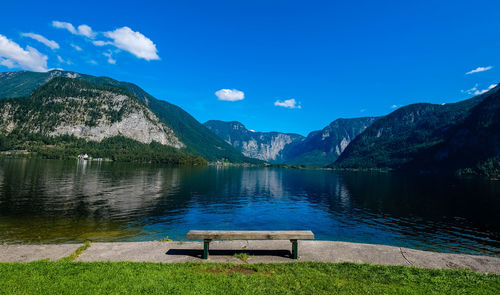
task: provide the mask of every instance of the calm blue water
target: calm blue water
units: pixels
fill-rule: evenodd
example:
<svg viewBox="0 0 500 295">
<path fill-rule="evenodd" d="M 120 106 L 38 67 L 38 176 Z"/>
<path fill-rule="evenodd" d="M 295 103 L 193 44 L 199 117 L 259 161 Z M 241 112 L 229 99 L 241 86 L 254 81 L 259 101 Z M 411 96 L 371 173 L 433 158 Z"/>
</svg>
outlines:
<svg viewBox="0 0 500 295">
<path fill-rule="evenodd" d="M 464 179 L 405 176 L 386 173 L 365 173 L 359 172 L 343 173 L 328 171 L 263 168 L 173 168 L 145 165 L 91 162 L 84 164 L 73 161 L 33 160 L 20 159 L 16 160 L 0 160 L 0 243 L 49 243 L 82 241 L 88 239 L 95 241 L 134 241 L 157 240 L 167 236 L 175 240 L 183 240 L 189 229 L 252 230 L 290 230 L 311 229 L 318 239 L 384 244 L 445 252 L 470 253 L 500 256 L 500 182 L 481 179 Z"/>
</svg>

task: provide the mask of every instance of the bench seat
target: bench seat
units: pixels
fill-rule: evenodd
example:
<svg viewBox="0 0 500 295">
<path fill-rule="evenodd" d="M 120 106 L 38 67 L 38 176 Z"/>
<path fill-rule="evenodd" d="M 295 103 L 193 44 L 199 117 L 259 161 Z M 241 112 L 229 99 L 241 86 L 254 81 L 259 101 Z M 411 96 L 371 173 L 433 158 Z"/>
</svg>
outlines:
<svg viewBox="0 0 500 295">
<path fill-rule="evenodd" d="M 314 234 L 310 231 L 231 231 L 209 230 L 190 230 L 185 238 L 192 239 L 204 240 L 204 245 L 203 258 L 208 260 L 209 243 L 213 240 L 290 240 L 292 243 L 292 259 L 298 259 L 298 247 L 297 240 L 314 239 Z"/>
<path fill-rule="evenodd" d="M 237 240 L 291 240 L 314 239 L 314 234 L 310 231 L 211 231 L 195 230 L 191 230 L 187 235 L 187 239 L 191 239 L 232 240 L 230 239 Z"/>
</svg>

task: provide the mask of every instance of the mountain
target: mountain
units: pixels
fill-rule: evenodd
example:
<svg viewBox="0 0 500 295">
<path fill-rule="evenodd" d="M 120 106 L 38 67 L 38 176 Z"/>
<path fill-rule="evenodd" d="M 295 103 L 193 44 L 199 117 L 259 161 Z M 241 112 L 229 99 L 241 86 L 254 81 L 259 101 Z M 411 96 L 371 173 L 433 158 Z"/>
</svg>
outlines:
<svg viewBox="0 0 500 295">
<path fill-rule="evenodd" d="M 208 121 L 205 124 L 210 130 L 242 152 L 246 156 L 275 163 L 283 163 L 297 165 L 324 166 L 334 161 L 342 152 L 349 143 L 360 133 L 374 122 L 378 118 L 372 117 L 366 117 L 364 118 L 342 119 L 336 120 L 322 130 L 311 132 L 306 138 L 300 135 L 291 133 L 269 132 L 256 132 L 248 130 L 244 125 L 236 121 L 227 122 L 214 120 Z"/>
<path fill-rule="evenodd" d="M 34 90 L 55 78 L 62 77 L 73 78 L 79 80 L 83 80 L 97 86 L 115 86 L 126 90 L 144 104 L 161 122 L 165 126 L 172 130 L 175 136 L 182 144 L 187 152 L 193 153 L 201 156 L 210 161 L 225 159 L 231 162 L 255 162 L 255 160 L 249 159 L 242 155 L 241 153 L 214 134 L 190 115 L 179 107 L 162 100 L 158 100 L 136 85 L 128 82 L 120 82 L 108 77 L 99 77 L 66 71 L 54 70 L 44 73 L 38 73 L 26 71 L 21 71 L 0 73 L 0 98 L 26 97 L 31 94 Z"/>
<path fill-rule="evenodd" d="M 375 117 L 360 117 L 362 118 L 341 119 L 337 119 L 321 130 L 311 132 L 305 139 L 293 143 L 287 146 L 283 152 L 283 156 L 287 164 L 315 166 L 322 167 L 334 162 L 338 157 L 355 137 L 363 131 L 379 118 Z"/>
<path fill-rule="evenodd" d="M 291 133 L 269 132 L 256 132 L 248 130 L 242 123 L 235 121 L 228 122 L 215 120 L 211 120 L 204 123 L 205 126 L 226 142 L 230 144 L 237 149 L 242 152 L 245 156 L 270 162 L 282 162 L 282 152 L 287 145 L 302 140 L 304 137 L 298 134 Z"/>
<path fill-rule="evenodd" d="M 54 158 L 58 159 L 75 158 L 77 154 L 87 153 L 96 158 L 107 158 L 120 161 L 133 161 L 175 164 L 200 165 L 206 164 L 205 159 L 187 153 L 184 145 L 169 126 L 165 124 L 141 101 L 125 89 L 108 85 L 96 85 L 80 79 L 55 77 L 31 93 L 29 97 L 0 99 L 0 150 L 10 154 L 20 150 L 46 158 Z"/>
<path fill-rule="evenodd" d="M 72 135 L 90 141 L 101 141 L 109 137 L 121 136 L 145 143 L 156 142 L 179 149 L 185 146 L 179 139 L 171 128 L 162 122 L 144 103 L 120 88 L 95 85 L 82 80 L 67 78 L 54 78 L 36 90 L 27 98 L 3 99 L 0 103 L 0 129 L 9 133 L 16 129 L 26 133 L 37 133 L 48 136 Z"/>
<path fill-rule="evenodd" d="M 466 100 L 455 103 L 440 105 L 424 103 L 415 104 L 403 107 L 379 119 L 362 133 L 349 145 L 332 166 L 340 168 L 389 168 L 397 170 L 420 171 L 430 170 L 437 171 L 469 167 L 481 160 L 485 160 L 499 155 L 498 151 L 500 147 L 498 143 L 498 105 L 499 85 L 488 92 Z"/>
<path fill-rule="evenodd" d="M 412 171 L 426 171 L 439 172 L 456 171 L 462 174 L 480 174 L 492 177 L 496 177 L 500 176 L 500 87 L 498 87 L 483 97 L 483 100 L 470 110 L 469 114 L 465 119 L 450 130 L 443 142 L 417 155 L 416 159 L 406 165 L 404 169 Z"/>
</svg>

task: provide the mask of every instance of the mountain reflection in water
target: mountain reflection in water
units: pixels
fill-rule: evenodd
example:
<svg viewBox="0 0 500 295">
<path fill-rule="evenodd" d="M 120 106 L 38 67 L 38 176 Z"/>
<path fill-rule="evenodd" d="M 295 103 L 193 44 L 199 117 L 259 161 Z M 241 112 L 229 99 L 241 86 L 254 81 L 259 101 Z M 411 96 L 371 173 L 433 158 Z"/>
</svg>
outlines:
<svg viewBox="0 0 500 295">
<path fill-rule="evenodd" d="M 323 170 L 223 167 L 187 168 L 119 163 L 16 159 L 0 159 L 0 243 L 40 243 L 77 242 L 89 239 L 93 241 L 130 241 L 157 240 L 166 236 L 181 241 L 189 229 L 289 230 L 311 229 L 318 239 L 383 244 L 446 252 L 500 255 L 500 182 L 474 178 L 466 179 L 405 176 L 385 173 L 351 172 L 342 173 Z"/>
</svg>

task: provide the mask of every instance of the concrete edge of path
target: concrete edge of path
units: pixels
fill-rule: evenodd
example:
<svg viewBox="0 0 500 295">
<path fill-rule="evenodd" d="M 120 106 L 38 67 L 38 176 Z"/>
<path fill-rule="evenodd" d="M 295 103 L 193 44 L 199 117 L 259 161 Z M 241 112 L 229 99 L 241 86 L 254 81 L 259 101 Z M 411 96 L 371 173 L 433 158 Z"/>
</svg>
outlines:
<svg viewBox="0 0 500 295">
<path fill-rule="evenodd" d="M 94 243 L 75 260 L 84 262 L 101 261 L 161 262 L 166 263 L 199 262 L 252 263 L 272 263 L 295 262 L 290 257 L 290 251 L 291 245 L 289 241 L 215 241 L 211 243 L 209 260 L 201 260 L 202 242 L 161 242 L 157 241 L 145 242 L 128 242 Z M 474 255 L 442 253 L 426 251 L 382 245 L 329 241 L 299 241 L 299 261 L 326 262 L 338 263 L 342 262 L 365 263 L 383 265 L 400 265 L 439 269 L 468 269 L 480 272 L 500 274 L 500 258 L 496 257 Z M 45 259 L 56 260 L 72 254 L 81 244 L 55 244 L 51 245 L 0 245 L 0 262 L 27 262 Z M 246 262 L 235 257 L 236 253 L 246 253 L 250 256 Z"/>
<path fill-rule="evenodd" d="M 51 244 L 29 245 L 25 245 L 10 244 L 6 245 L 0 245 L 0 262 L 30 262 L 40 260 L 47 260 L 53 261 L 58 260 L 64 257 L 68 256 L 77 250 L 77 249 L 84 244 Z"/>
</svg>

